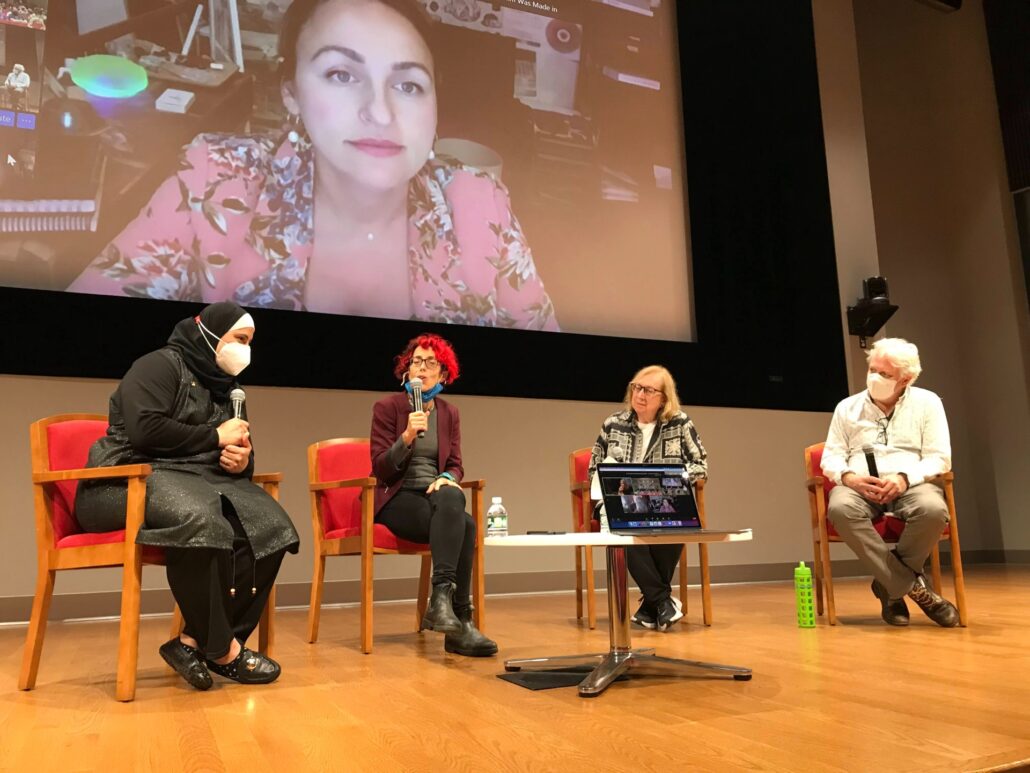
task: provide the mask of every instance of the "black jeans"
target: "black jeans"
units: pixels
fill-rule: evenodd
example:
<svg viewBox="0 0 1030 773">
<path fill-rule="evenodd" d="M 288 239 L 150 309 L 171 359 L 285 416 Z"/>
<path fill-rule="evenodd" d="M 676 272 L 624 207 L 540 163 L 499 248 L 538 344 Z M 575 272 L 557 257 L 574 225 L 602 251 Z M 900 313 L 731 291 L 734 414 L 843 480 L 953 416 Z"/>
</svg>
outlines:
<svg viewBox="0 0 1030 773">
<path fill-rule="evenodd" d="M 429 544 L 433 563 L 432 581 L 434 585 L 447 582 L 455 583 L 457 587 L 453 599 L 454 612 L 461 612 L 469 607 L 472 569 L 476 540 L 476 524 L 465 510 L 464 492 L 457 487 L 445 485 L 428 497 L 423 491 L 402 489 L 393 496 L 376 516 L 376 521 L 386 526 L 399 538 L 412 542 Z"/>
<path fill-rule="evenodd" d="M 223 498 L 223 513 L 234 527 L 233 551 L 204 548 L 166 548 L 167 578 L 174 597 L 180 608 L 185 622 L 184 633 L 197 641 L 199 650 L 210 659 L 217 659 L 229 653 L 233 637 L 244 644 L 258 624 L 283 559 L 285 550 L 255 561 L 249 542 L 232 506 Z M 229 591 L 235 587 L 235 597 Z"/>
<path fill-rule="evenodd" d="M 682 548 L 680 544 L 661 544 L 645 546 L 626 547 L 626 557 L 628 570 L 643 594 L 647 608 L 653 611 L 657 609 L 658 603 L 671 597 L 671 585 Z"/>
</svg>

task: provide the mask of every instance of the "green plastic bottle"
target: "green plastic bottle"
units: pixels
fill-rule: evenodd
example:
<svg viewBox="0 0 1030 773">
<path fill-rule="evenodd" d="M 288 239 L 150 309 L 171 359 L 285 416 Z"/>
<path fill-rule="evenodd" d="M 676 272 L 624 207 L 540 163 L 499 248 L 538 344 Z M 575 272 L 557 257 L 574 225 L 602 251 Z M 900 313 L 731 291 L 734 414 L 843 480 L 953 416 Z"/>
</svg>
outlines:
<svg viewBox="0 0 1030 773">
<path fill-rule="evenodd" d="M 802 628 L 815 628 L 815 612 L 811 569 L 802 560 L 794 571 L 794 580 L 796 596 L 797 620 L 798 626 Z"/>
</svg>

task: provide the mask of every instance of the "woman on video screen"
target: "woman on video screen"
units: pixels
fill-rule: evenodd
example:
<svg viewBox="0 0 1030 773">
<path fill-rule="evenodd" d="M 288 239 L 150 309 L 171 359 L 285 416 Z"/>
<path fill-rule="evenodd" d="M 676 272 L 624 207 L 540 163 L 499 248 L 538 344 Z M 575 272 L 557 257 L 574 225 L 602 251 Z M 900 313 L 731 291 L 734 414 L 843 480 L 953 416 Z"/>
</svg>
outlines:
<svg viewBox="0 0 1030 773">
<path fill-rule="evenodd" d="M 390 318 L 557 331 L 555 314 L 504 186 L 486 173 L 432 152 L 437 123 L 437 99 L 430 21 L 416 0 L 295 0 L 286 12 L 280 42 L 283 99 L 292 125 L 285 138 L 201 134 L 185 150 L 178 172 L 161 186 L 141 213 L 69 287 L 71 291 L 164 299 L 213 301 L 227 298 L 244 305 Z"/>
</svg>

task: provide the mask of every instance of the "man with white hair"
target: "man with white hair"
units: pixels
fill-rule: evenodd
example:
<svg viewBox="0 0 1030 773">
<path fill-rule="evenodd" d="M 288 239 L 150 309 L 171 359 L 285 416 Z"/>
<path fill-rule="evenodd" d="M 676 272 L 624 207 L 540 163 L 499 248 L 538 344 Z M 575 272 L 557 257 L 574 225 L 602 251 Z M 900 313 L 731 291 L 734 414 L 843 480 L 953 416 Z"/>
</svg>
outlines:
<svg viewBox="0 0 1030 773">
<path fill-rule="evenodd" d="M 3 87 L 8 97 L 8 103 L 16 109 L 24 109 L 26 101 L 27 92 L 31 82 L 29 74 L 25 71 L 25 67 L 21 63 L 16 63 L 7 77 Z"/>
<path fill-rule="evenodd" d="M 912 385 L 921 372 L 917 346 L 901 338 L 886 338 L 875 342 L 868 355 L 867 389 L 840 402 L 836 407 L 822 455 L 822 472 L 837 485 L 829 493 L 828 516 L 837 532 L 873 576 L 872 591 L 881 602 L 883 619 L 890 625 L 907 626 L 910 617 L 904 599 L 907 594 L 935 623 L 948 628 L 959 623 L 957 608 L 932 590 L 923 574 L 924 563 L 948 522 L 949 514 L 942 490 L 927 480 L 951 469 L 949 430 L 941 399 L 935 393 Z M 906 523 L 893 551 L 875 530 L 872 521 L 889 512 Z M 873 456 L 874 465 L 867 463 L 867 453 Z"/>
</svg>

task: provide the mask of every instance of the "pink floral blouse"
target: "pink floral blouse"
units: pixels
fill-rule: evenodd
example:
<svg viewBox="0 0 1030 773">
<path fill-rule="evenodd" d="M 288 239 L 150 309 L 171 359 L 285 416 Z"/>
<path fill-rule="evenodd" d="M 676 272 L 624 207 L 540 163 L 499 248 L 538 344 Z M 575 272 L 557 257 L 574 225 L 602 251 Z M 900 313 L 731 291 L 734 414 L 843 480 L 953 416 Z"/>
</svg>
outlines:
<svg viewBox="0 0 1030 773">
<path fill-rule="evenodd" d="M 244 306 L 302 310 L 307 268 L 313 249 L 313 201 L 314 161 L 310 144 L 243 136 L 201 134 L 184 151 L 178 172 L 160 186 L 146 207 L 67 289 L 75 292 L 209 302 L 230 299 Z M 556 316 L 504 187 L 487 174 L 445 156 L 425 164 L 409 185 L 408 286 L 417 320 L 538 330 L 558 330 Z"/>
</svg>

